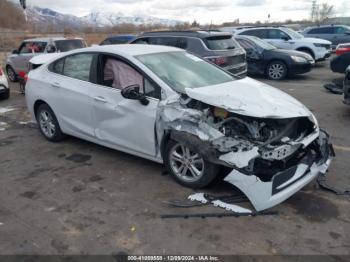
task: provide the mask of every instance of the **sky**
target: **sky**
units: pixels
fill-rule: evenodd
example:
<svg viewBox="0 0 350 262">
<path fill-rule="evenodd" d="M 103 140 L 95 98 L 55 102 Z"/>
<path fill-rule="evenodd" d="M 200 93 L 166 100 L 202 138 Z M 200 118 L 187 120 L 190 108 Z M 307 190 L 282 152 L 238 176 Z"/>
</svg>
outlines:
<svg viewBox="0 0 350 262">
<path fill-rule="evenodd" d="M 213 23 L 217 24 L 238 19 L 242 22 L 266 21 L 269 13 L 271 17 L 269 21 L 284 21 L 287 19 L 300 20 L 309 18 L 311 10 L 312 0 L 27 0 L 27 5 L 35 5 L 41 7 L 47 7 L 59 12 L 81 16 L 85 15 L 93 11 L 98 11 L 119 12 L 125 15 L 145 15 L 191 22 L 195 20 L 203 24 Z M 350 0 L 318 0 L 318 4 L 327 3 L 335 7 L 336 14 L 340 16 L 350 16 Z"/>
</svg>

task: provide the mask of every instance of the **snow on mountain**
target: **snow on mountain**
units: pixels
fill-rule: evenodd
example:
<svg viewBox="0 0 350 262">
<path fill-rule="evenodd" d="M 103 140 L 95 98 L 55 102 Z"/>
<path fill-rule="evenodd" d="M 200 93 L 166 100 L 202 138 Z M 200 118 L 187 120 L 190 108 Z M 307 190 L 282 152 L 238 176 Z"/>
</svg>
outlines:
<svg viewBox="0 0 350 262">
<path fill-rule="evenodd" d="M 154 17 L 148 16 L 126 16 L 119 12 L 118 13 L 106 12 L 100 12 L 96 11 L 98 12 L 93 12 L 81 18 L 84 22 L 98 27 L 109 26 L 113 26 L 125 23 L 128 23 L 138 25 L 144 24 L 151 25 L 159 24 L 167 26 L 174 26 L 182 22 L 181 21 L 166 19 L 162 19 Z"/>
<path fill-rule="evenodd" d="M 64 14 L 60 13 L 48 8 L 32 7 L 28 7 L 26 10 L 28 20 L 36 26 L 45 29 L 49 27 L 55 30 L 62 30 L 65 28 L 76 29 L 80 29 L 86 26 L 96 27 L 113 26 L 122 24 L 127 23 L 137 25 L 151 25 L 160 24 L 166 26 L 174 26 L 183 22 L 180 21 L 167 19 L 162 19 L 150 16 L 126 16 L 119 12 L 115 13 L 109 12 L 96 11 L 82 17 L 78 17 L 73 15 Z"/>
</svg>

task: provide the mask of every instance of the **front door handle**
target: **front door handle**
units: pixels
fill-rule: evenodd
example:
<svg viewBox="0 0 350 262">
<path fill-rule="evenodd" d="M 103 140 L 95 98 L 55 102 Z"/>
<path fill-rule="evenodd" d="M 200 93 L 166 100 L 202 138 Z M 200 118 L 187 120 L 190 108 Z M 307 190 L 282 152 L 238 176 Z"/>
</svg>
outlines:
<svg viewBox="0 0 350 262">
<path fill-rule="evenodd" d="M 59 83 L 57 82 L 53 83 L 52 82 L 51 86 L 56 88 L 60 88 L 61 87 Z"/>
<path fill-rule="evenodd" d="M 94 100 L 99 102 L 106 103 L 107 103 L 107 101 L 104 97 L 98 96 L 93 98 L 95 99 Z"/>
</svg>

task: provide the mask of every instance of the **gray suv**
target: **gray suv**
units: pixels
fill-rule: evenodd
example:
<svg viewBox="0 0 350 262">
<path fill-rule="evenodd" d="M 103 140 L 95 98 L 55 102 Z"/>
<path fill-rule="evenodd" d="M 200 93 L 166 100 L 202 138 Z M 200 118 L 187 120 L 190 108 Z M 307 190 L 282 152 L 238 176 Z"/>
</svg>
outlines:
<svg viewBox="0 0 350 262">
<path fill-rule="evenodd" d="M 310 27 L 306 28 L 302 33 L 304 36 L 318 38 L 328 40 L 332 42 L 332 46 L 335 47 L 339 44 L 345 43 L 349 43 L 350 41 L 350 27 L 345 25 L 322 25 L 324 26 Z"/>
<path fill-rule="evenodd" d="M 215 31 L 160 31 L 156 32 L 149 32 L 141 35 L 129 44 L 142 44 L 161 45 L 177 47 L 188 51 L 206 59 L 221 67 L 236 76 L 241 77 L 246 76 L 247 72 L 246 55 L 245 51 L 233 38 L 233 34 Z"/>
<path fill-rule="evenodd" d="M 46 53 L 64 52 L 80 48 L 86 47 L 86 44 L 84 40 L 80 38 L 75 38 L 71 39 L 60 37 L 61 38 L 44 38 L 30 39 L 24 40 L 21 44 L 17 50 L 13 50 L 12 54 L 7 57 L 6 64 L 6 72 L 10 81 L 15 83 L 18 79 L 19 72 L 28 72 L 28 65 L 29 61 L 33 56 Z"/>
</svg>

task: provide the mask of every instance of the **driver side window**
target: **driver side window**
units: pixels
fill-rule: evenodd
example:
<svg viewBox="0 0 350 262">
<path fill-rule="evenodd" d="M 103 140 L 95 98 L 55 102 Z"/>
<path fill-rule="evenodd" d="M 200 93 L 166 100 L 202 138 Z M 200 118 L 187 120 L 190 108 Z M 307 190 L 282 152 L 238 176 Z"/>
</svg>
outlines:
<svg viewBox="0 0 350 262">
<path fill-rule="evenodd" d="M 136 85 L 140 86 L 140 92 L 145 94 L 147 96 L 155 98 L 160 99 L 160 88 L 144 77 L 142 73 L 129 64 L 114 57 L 102 55 L 99 62 L 101 68 L 99 71 L 101 75 L 99 79 L 100 84 L 105 86 L 110 87 L 117 89 L 123 89 L 129 86 Z"/>
</svg>

